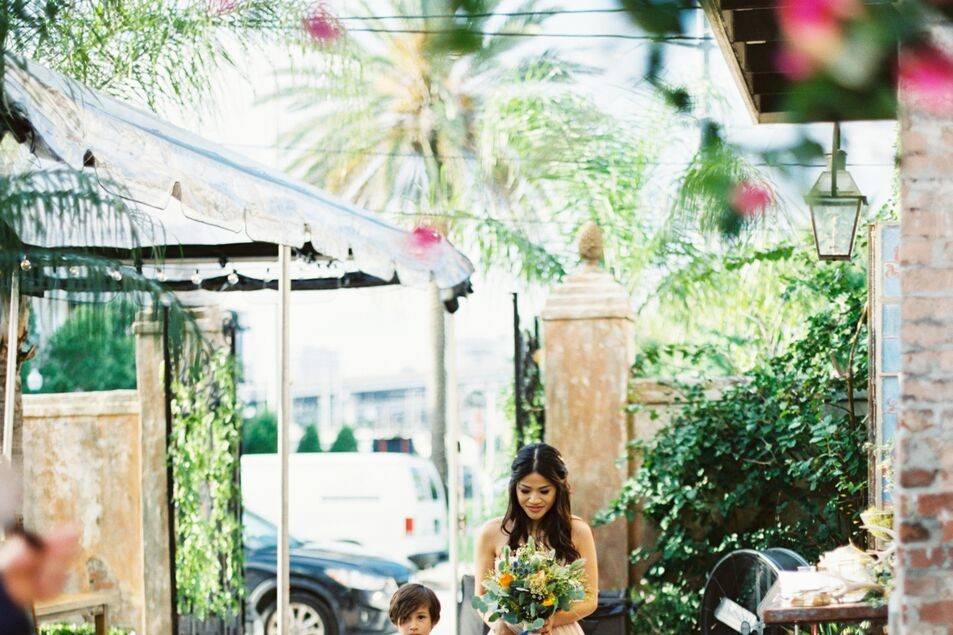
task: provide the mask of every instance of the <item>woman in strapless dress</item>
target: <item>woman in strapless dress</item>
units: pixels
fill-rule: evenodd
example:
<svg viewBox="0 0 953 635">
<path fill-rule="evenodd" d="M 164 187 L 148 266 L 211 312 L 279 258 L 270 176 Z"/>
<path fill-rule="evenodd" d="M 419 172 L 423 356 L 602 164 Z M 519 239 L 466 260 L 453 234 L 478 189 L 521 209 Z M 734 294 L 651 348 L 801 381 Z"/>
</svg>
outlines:
<svg viewBox="0 0 953 635">
<path fill-rule="evenodd" d="M 598 568 L 595 547 L 591 529 L 583 519 L 572 515 L 567 469 L 558 450 L 542 442 L 524 446 L 518 453 L 511 466 L 508 507 L 505 516 L 488 521 L 479 531 L 475 552 L 475 571 L 478 581 L 476 593 L 481 596 L 484 591 L 479 581 L 492 572 L 502 549 L 506 545 L 515 550 L 532 536 L 536 543 L 555 550 L 557 557 L 567 564 L 581 558 L 585 560 L 586 598 L 571 605 L 570 610 L 557 612 L 538 633 L 545 635 L 583 635 L 578 621 L 594 612 L 598 601 Z M 517 630 L 502 620 L 490 624 L 491 632 L 502 635 L 512 635 Z"/>
</svg>

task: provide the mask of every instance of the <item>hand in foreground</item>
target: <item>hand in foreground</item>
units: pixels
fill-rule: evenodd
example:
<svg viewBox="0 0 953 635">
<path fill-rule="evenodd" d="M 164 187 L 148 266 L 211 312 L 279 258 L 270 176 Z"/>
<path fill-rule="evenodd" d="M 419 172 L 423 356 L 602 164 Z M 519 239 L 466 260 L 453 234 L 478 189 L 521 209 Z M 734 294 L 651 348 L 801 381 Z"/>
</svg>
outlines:
<svg viewBox="0 0 953 635">
<path fill-rule="evenodd" d="M 536 633 L 543 635 L 548 635 L 552 633 L 554 628 L 553 622 L 553 618 L 551 616 L 546 622 Z"/>
<path fill-rule="evenodd" d="M 21 606 L 27 608 L 37 601 L 52 598 L 61 591 L 66 581 L 69 567 L 78 549 L 78 533 L 73 528 L 61 528 L 43 537 L 41 547 L 33 546 L 22 536 L 14 534 L 0 546 L 0 580 L 12 600 Z"/>
</svg>

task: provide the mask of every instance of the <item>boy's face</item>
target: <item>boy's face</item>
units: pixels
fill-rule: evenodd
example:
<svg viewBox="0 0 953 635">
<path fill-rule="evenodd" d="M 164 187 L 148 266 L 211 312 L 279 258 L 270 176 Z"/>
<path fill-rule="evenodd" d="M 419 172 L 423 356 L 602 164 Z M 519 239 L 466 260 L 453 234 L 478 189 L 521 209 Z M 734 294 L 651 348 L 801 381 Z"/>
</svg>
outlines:
<svg viewBox="0 0 953 635">
<path fill-rule="evenodd" d="M 409 617 L 401 622 L 398 626 L 399 635 L 429 635 L 434 626 L 430 614 L 429 609 L 426 605 L 422 605 L 413 611 Z"/>
</svg>

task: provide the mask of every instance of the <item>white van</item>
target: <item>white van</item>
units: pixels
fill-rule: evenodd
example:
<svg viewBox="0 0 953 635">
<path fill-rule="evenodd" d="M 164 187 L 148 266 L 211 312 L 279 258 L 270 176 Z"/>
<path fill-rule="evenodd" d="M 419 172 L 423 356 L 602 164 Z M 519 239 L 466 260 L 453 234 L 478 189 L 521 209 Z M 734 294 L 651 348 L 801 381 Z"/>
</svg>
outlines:
<svg viewBox="0 0 953 635">
<path fill-rule="evenodd" d="M 431 461 L 415 456 L 396 453 L 303 453 L 289 456 L 289 501 L 290 533 L 300 539 L 317 542 L 350 542 L 391 558 L 407 558 L 424 569 L 447 557 L 447 506 L 443 485 Z M 277 454 L 242 456 L 242 488 L 244 507 L 278 525 L 280 505 L 279 463 Z"/>
</svg>

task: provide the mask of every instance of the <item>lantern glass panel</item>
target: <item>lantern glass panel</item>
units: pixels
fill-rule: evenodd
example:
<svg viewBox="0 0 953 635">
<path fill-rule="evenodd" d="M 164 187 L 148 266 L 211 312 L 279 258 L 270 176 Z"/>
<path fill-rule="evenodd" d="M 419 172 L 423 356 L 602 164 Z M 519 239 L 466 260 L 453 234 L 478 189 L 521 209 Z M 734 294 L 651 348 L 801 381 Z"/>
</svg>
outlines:
<svg viewBox="0 0 953 635">
<path fill-rule="evenodd" d="M 852 250 L 862 199 L 855 197 L 828 197 L 820 196 L 810 201 L 812 220 L 818 254 L 821 259 L 835 260 L 840 259 L 849 259 Z"/>
</svg>

